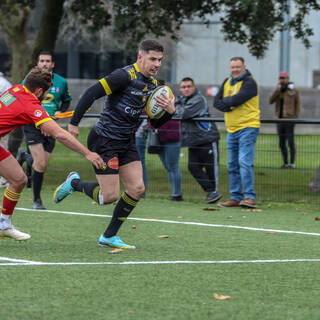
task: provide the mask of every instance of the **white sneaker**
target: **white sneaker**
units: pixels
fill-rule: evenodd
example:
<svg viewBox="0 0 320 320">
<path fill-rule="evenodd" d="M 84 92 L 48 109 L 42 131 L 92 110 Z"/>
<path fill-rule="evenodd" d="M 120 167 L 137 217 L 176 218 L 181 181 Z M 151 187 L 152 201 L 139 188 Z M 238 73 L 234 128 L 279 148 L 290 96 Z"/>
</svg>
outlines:
<svg viewBox="0 0 320 320">
<path fill-rule="evenodd" d="M 7 180 L 5 178 L 1 177 L 0 178 L 0 188 L 4 188 L 8 186 L 9 184 Z"/>
<path fill-rule="evenodd" d="M 7 237 L 12 238 L 18 241 L 24 241 L 30 239 L 31 237 L 29 234 L 25 233 L 22 232 L 17 229 L 13 226 L 12 226 L 9 228 L 4 230 L 0 230 L 0 237 Z"/>
</svg>

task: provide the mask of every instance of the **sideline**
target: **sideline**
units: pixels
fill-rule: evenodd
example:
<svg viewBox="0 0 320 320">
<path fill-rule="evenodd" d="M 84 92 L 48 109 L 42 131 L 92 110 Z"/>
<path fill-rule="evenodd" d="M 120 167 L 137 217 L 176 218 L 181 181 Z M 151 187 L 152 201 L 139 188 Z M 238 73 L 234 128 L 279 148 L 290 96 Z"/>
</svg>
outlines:
<svg viewBox="0 0 320 320">
<path fill-rule="evenodd" d="M 0 257 L 0 261 L 13 261 L 8 263 L 0 263 L 0 267 L 5 266 L 63 266 L 86 265 L 152 265 L 185 264 L 239 264 L 262 263 L 282 263 L 305 262 L 320 262 L 320 259 L 294 259 L 272 260 L 228 260 L 214 261 L 216 260 L 208 261 L 191 261 L 187 260 L 167 261 L 136 261 L 114 262 L 41 262 L 24 260 L 14 259 L 4 257 Z"/>
<path fill-rule="evenodd" d="M 126 220 L 142 221 L 147 222 L 154 222 L 174 224 L 190 225 L 210 227 L 221 228 L 225 228 L 238 229 L 254 231 L 271 232 L 291 234 L 307 235 L 316 236 L 320 236 L 320 233 L 307 232 L 286 230 L 270 229 L 250 227 L 239 226 L 233 225 L 228 225 L 210 224 L 194 222 L 188 222 L 168 220 L 154 219 L 138 218 L 130 217 Z M 111 215 L 93 214 L 88 213 L 72 212 L 67 211 L 47 210 L 38 210 L 26 208 L 15 208 L 15 210 L 28 211 L 37 212 L 41 212 L 56 213 L 74 215 L 87 216 L 108 218 L 112 217 Z"/>
</svg>

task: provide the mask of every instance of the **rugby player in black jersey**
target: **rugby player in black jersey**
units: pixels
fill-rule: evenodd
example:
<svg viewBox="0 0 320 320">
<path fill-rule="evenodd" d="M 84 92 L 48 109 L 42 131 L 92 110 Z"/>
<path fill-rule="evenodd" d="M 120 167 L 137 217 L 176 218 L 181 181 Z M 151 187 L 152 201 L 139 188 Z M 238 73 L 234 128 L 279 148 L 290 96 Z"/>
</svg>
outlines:
<svg viewBox="0 0 320 320">
<path fill-rule="evenodd" d="M 134 208 L 144 193 L 144 186 L 141 162 L 135 146 L 135 132 L 140 124 L 139 117 L 145 107 L 147 99 L 158 84 L 155 77 L 161 65 L 164 50 L 162 45 L 154 40 L 144 40 L 140 44 L 136 63 L 116 70 L 109 75 L 101 79 L 85 91 L 76 107 L 74 114 L 68 126 L 69 132 L 77 137 L 79 132 L 78 126 L 84 114 L 96 99 L 107 96 L 104 108 L 98 121 L 89 133 L 87 142 L 89 150 L 96 152 L 103 158 L 105 166 L 101 169 L 94 168 L 98 182 L 86 182 L 82 180 L 77 172 L 71 172 L 65 181 L 55 190 L 54 201 L 58 202 L 75 191 L 83 192 L 99 204 L 109 204 L 118 200 L 114 210 L 112 218 L 107 228 L 98 241 L 99 245 L 118 248 L 135 249 L 135 246 L 124 243 L 117 234 L 118 230 Z M 152 126 L 158 128 L 170 119 L 175 112 L 174 101 L 174 95 L 170 100 L 165 94 L 157 98 L 157 103 L 166 111 L 161 118 L 151 120 Z M 125 187 L 124 193 L 120 196 L 120 179 Z"/>
</svg>

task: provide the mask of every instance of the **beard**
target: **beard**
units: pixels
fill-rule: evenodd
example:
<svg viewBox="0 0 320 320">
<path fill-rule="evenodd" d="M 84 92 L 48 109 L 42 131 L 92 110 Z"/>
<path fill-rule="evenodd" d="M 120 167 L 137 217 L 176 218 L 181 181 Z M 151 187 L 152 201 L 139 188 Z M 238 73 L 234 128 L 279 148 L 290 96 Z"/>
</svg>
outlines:
<svg viewBox="0 0 320 320">
<path fill-rule="evenodd" d="M 46 91 L 44 91 L 39 97 L 38 95 L 38 99 L 41 101 L 45 98 L 47 94 L 46 95 Z"/>
</svg>

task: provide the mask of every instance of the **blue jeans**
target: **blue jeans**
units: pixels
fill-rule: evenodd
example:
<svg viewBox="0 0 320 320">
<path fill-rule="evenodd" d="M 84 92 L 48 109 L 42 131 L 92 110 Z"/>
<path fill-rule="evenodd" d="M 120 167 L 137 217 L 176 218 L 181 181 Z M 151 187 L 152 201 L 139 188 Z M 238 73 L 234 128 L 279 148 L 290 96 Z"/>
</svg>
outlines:
<svg viewBox="0 0 320 320">
<path fill-rule="evenodd" d="M 143 179 L 145 187 L 146 189 L 147 187 L 147 171 L 145 163 L 145 155 L 146 149 L 147 135 L 146 135 L 142 138 L 137 138 L 136 136 L 136 145 L 137 151 L 139 155 L 142 164 L 143 174 Z"/>
<path fill-rule="evenodd" d="M 256 196 L 254 189 L 254 161 L 255 145 L 259 132 L 258 128 L 248 127 L 233 133 L 228 132 L 227 137 L 228 163 L 229 182 L 231 198 L 240 202 L 243 198 L 250 198 L 255 200 Z"/>
<path fill-rule="evenodd" d="M 161 143 L 162 148 L 159 157 L 165 168 L 168 173 L 168 177 L 172 188 L 172 196 L 177 196 L 181 195 L 182 174 L 179 166 L 181 142 L 169 142 L 167 143 Z"/>
</svg>

